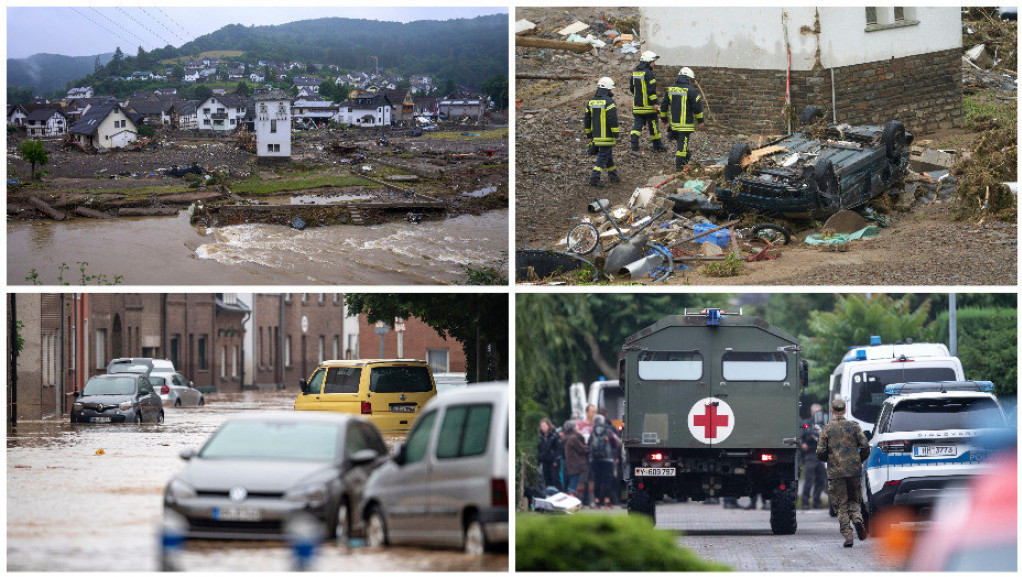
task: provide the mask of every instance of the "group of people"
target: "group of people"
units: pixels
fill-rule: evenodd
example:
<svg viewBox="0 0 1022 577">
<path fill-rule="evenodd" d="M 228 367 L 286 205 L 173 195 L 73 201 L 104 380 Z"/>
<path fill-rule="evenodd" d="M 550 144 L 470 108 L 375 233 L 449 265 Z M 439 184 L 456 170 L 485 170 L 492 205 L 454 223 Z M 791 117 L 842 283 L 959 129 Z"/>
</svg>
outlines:
<svg viewBox="0 0 1022 577">
<path fill-rule="evenodd" d="M 543 418 L 540 423 L 537 455 L 544 487 L 552 487 L 578 497 L 584 506 L 596 508 L 613 508 L 612 497 L 616 464 L 619 462 L 621 443 L 616 430 L 607 420 L 605 414 L 598 413 L 596 407 L 590 404 L 583 419 L 574 415 L 559 428 L 555 428 L 550 418 Z"/>
<path fill-rule="evenodd" d="M 675 170 L 684 170 L 689 158 L 689 138 L 696 128 L 703 128 L 703 98 L 695 83 L 695 74 L 690 67 L 682 67 L 674 82 L 660 97 L 657 93 L 655 65 L 660 56 L 650 50 L 640 54 L 640 62 L 633 72 L 629 84 L 629 91 L 632 97 L 633 124 L 630 133 L 630 153 L 638 156 L 639 141 L 644 129 L 648 129 L 654 152 L 667 152 L 658 124 L 663 123 L 667 128 L 668 138 L 676 141 Z M 621 180 L 612 156 L 620 131 L 616 104 L 613 98 L 615 83 L 610 77 L 599 78 L 595 95 L 587 103 L 584 119 L 585 132 L 590 152 L 596 156 L 595 164 L 587 183 L 594 186 L 603 186 L 601 178 L 604 173 L 611 183 Z"/>
</svg>

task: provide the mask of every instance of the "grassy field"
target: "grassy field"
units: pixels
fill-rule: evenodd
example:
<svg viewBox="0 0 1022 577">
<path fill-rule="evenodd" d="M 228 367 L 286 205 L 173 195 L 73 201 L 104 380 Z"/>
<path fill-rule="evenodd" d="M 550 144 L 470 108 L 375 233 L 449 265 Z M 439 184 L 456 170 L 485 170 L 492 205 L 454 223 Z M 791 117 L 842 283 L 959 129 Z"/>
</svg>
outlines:
<svg viewBox="0 0 1022 577">
<path fill-rule="evenodd" d="M 508 138 L 509 128 L 507 127 L 502 128 L 487 130 L 479 132 L 469 131 L 464 131 L 477 136 L 471 136 L 457 132 L 450 131 L 438 132 L 428 132 L 424 134 L 425 138 L 440 140 L 491 140 L 504 139 Z"/>
</svg>

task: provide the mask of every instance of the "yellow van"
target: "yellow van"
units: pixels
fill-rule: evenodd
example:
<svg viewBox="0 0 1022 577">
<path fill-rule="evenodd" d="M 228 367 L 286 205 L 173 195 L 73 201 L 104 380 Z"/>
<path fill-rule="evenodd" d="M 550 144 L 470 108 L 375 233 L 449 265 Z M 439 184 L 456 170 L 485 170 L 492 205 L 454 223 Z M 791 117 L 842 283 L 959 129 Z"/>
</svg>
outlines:
<svg viewBox="0 0 1022 577">
<path fill-rule="evenodd" d="M 407 430 L 415 420 L 425 403 L 436 395 L 436 387 L 428 364 L 422 360 L 393 359 L 363 360 L 331 360 L 322 362 L 308 380 L 301 380 L 302 394 L 297 397 L 294 410 L 318 410 L 360 414 L 371 420 L 381 431 L 394 431 Z"/>
</svg>

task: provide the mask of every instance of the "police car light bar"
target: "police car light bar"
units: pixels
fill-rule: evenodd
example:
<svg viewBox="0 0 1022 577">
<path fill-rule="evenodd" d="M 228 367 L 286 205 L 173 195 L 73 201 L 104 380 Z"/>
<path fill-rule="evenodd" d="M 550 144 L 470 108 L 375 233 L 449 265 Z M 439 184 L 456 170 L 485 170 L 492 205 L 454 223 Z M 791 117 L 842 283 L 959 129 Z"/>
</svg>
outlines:
<svg viewBox="0 0 1022 577">
<path fill-rule="evenodd" d="M 990 381 L 943 381 L 941 382 L 915 382 L 890 384 L 885 387 L 885 394 L 893 396 L 895 395 L 924 392 L 940 392 L 945 393 L 949 391 L 965 391 L 994 393 L 994 384 Z"/>
</svg>

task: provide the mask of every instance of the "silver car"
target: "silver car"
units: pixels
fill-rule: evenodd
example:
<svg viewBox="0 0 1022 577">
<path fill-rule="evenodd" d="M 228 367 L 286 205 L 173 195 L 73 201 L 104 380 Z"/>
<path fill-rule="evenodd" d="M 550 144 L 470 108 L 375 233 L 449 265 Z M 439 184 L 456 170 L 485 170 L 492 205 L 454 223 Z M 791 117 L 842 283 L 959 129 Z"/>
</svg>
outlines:
<svg viewBox="0 0 1022 577">
<path fill-rule="evenodd" d="M 193 383 L 179 373 L 173 372 L 166 372 L 155 369 L 149 375 L 150 381 L 165 405 L 178 407 L 183 406 L 201 406 L 205 405 L 203 393 L 195 388 Z"/>
<path fill-rule="evenodd" d="M 243 415 L 227 420 L 199 451 L 185 450 L 180 456 L 190 463 L 169 482 L 164 493 L 164 509 L 184 518 L 184 530 L 189 538 L 212 539 L 277 539 L 287 536 L 288 522 L 309 514 L 320 522 L 326 538 L 347 538 L 351 507 L 359 502 L 362 489 L 371 472 L 386 460 L 387 449 L 378 431 L 369 421 L 357 416 L 325 412 L 278 412 Z"/>
<path fill-rule="evenodd" d="M 508 384 L 472 385 L 437 396 L 427 403 L 394 458 L 372 474 L 363 493 L 359 516 L 369 547 L 409 543 L 463 548 L 469 554 L 482 554 L 487 548 L 506 547 L 508 541 L 509 397 Z"/>
</svg>

